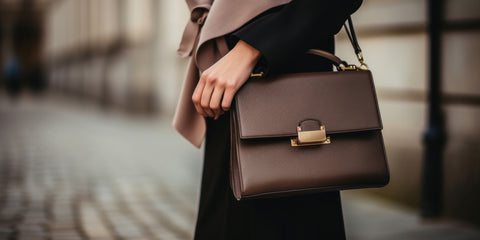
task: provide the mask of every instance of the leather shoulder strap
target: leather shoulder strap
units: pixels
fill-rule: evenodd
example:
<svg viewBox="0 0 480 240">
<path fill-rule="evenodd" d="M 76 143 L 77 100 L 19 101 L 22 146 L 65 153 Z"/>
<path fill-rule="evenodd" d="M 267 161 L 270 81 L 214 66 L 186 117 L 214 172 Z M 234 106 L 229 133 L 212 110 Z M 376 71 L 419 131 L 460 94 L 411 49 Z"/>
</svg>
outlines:
<svg viewBox="0 0 480 240">
<path fill-rule="evenodd" d="M 347 34 L 356 54 L 358 54 L 362 52 L 362 51 L 359 45 L 356 35 L 351 17 L 349 16 L 346 23 L 344 23 L 344 27 Z M 348 22 L 348 26 L 347 24 Z"/>
<path fill-rule="evenodd" d="M 358 42 L 351 17 L 352 16 L 349 16 L 346 23 L 344 23 L 344 28 L 351 43 L 356 55 L 358 60 L 363 67 L 367 68 L 369 67 L 365 64 L 363 56 L 362 51 Z"/>
</svg>

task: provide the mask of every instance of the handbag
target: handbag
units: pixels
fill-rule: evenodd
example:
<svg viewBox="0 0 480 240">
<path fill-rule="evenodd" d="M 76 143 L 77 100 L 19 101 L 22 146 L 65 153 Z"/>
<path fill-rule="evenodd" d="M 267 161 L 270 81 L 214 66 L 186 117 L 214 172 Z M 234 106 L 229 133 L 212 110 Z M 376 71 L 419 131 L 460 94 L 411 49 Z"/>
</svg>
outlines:
<svg viewBox="0 0 480 240">
<path fill-rule="evenodd" d="M 330 53 L 320 50 L 309 50 L 310 53 L 330 59 L 338 71 L 298 73 L 259 78 L 255 73 L 237 93 L 232 104 L 230 127 L 231 138 L 230 171 L 230 185 L 237 200 L 255 198 L 276 197 L 310 193 L 385 186 L 390 181 L 382 133 L 382 125 L 372 75 L 364 61 L 355 34 L 350 16 L 344 26 L 361 64 L 360 66 L 351 65 Z"/>
</svg>

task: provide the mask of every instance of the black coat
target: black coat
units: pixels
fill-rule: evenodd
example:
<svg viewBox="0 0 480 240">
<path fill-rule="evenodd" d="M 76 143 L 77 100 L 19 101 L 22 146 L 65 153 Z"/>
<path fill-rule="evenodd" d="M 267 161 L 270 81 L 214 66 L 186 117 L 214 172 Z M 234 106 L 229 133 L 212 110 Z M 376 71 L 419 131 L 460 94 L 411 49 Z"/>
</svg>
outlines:
<svg viewBox="0 0 480 240">
<path fill-rule="evenodd" d="M 290 240 L 329 239 L 345 239 L 345 235 L 339 191 L 301 196 L 237 201 L 234 197 L 229 185 L 229 160 L 230 152 L 229 119 L 228 114 L 224 114 L 217 120 L 207 119 L 207 130 L 205 144 L 205 151 L 199 208 L 195 232 L 195 240 L 274 240 L 286 239 Z M 312 71 L 327 71 L 332 69 L 332 65 L 318 56 L 305 54 L 306 49 L 315 48 L 334 52 L 334 34 L 338 32 L 348 16 L 360 6 L 362 0 L 294 0 L 290 3 L 267 11 L 227 37 L 230 48 L 240 39 L 246 42 L 260 51 L 263 55 L 259 65 L 270 74 L 275 74 Z"/>
</svg>

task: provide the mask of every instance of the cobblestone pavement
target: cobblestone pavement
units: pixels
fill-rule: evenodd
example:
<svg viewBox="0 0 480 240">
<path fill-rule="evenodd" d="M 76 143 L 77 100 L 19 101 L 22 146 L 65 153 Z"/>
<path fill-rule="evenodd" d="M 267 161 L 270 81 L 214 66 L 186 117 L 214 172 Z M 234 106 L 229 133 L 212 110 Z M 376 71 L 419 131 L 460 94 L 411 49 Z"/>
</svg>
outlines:
<svg viewBox="0 0 480 240">
<path fill-rule="evenodd" d="M 13 104 L 0 94 L 0 240 L 38 240 L 88 240 L 114 239 L 122 240 L 191 239 L 194 227 L 201 173 L 201 150 L 195 149 L 173 132 L 167 119 L 147 117 L 134 117 L 114 111 L 103 111 L 90 105 L 83 105 L 55 97 L 39 99 L 28 97 Z M 421 223 L 414 213 L 360 194 L 350 192 L 342 194 L 347 232 L 350 239 L 480 239 L 480 234 L 476 231 L 454 223 Z"/>
</svg>

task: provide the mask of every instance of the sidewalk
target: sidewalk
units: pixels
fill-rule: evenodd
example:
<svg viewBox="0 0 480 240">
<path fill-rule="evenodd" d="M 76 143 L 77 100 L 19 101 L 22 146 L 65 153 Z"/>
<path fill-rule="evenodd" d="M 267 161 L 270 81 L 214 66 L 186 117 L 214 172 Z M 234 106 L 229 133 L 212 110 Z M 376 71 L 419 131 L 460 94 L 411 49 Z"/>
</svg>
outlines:
<svg viewBox="0 0 480 240">
<path fill-rule="evenodd" d="M 7 239 L 97 240 L 104 239 L 137 240 L 164 239 L 178 240 L 191 239 L 194 227 L 201 173 L 201 151 L 191 146 L 171 129 L 168 119 L 132 116 L 112 111 L 103 111 L 95 107 L 55 97 L 41 99 L 25 98 L 15 104 L 10 103 L 4 96 L 0 95 L 0 240 Z M 417 217 L 416 213 L 393 204 L 353 191 L 344 191 L 342 195 L 346 228 L 349 240 L 368 240 L 385 239 L 394 240 L 423 239 L 457 240 L 480 239 L 480 232 L 455 223 L 445 222 L 423 224 Z"/>
<path fill-rule="evenodd" d="M 380 199 L 360 193 L 362 191 L 342 191 L 342 199 L 343 209 L 348 240 L 446 240 L 480 240 L 480 231 L 474 229 L 461 224 L 444 220 L 426 222 L 419 217 L 414 211 L 395 204 L 386 200 Z"/>
</svg>

